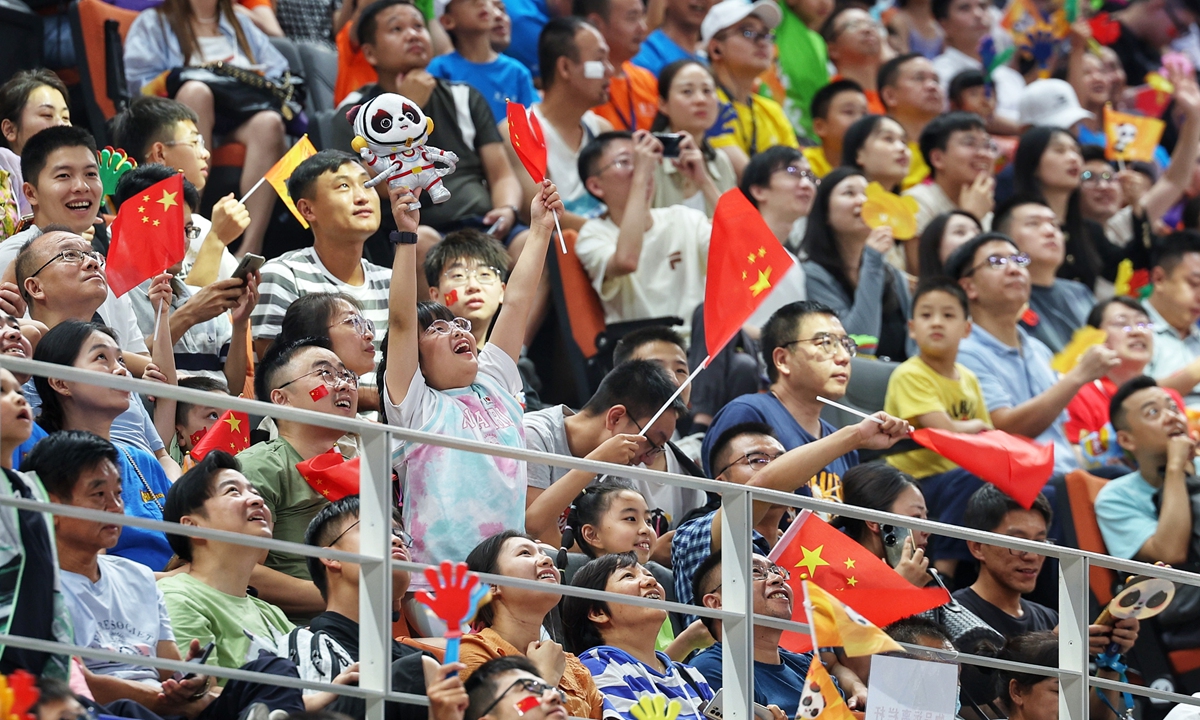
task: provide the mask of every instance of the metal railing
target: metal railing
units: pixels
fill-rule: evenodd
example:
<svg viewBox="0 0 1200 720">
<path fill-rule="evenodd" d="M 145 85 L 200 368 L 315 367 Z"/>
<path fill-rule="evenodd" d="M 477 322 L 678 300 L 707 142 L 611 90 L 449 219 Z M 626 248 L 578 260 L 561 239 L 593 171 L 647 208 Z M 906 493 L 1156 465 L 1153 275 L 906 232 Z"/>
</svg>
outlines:
<svg viewBox="0 0 1200 720">
<path fill-rule="evenodd" d="M 393 439 L 417 442 L 526 461 L 720 493 L 722 497 L 722 610 L 566 586 L 555 587 L 555 595 L 598 599 L 619 604 L 647 606 L 722 620 L 724 715 L 729 720 L 752 719 L 754 625 L 807 633 L 807 625 L 752 613 L 751 506 L 757 500 L 899 526 L 949 537 L 1034 553 L 1059 560 L 1059 668 L 1049 668 L 960 653 L 919 648 L 953 662 L 1060 679 L 1059 709 L 1061 720 L 1087 719 L 1089 690 L 1093 688 L 1122 691 L 1160 701 L 1200 706 L 1200 698 L 1088 676 L 1088 580 L 1091 566 L 1167 579 L 1180 584 L 1200 586 L 1200 575 L 1084 551 L 759 488 L 482 443 L 173 386 L 1 355 L 0 369 L 132 391 L 180 401 L 338 429 L 360 435 L 362 449 L 360 483 L 360 548 L 358 554 L 282 541 L 12 497 L 0 497 L 0 505 L 35 510 L 58 515 L 235 543 L 250 547 L 360 563 L 360 683 L 354 687 L 209 666 L 204 671 L 219 678 L 247 680 L 364 698 L 367 720 L 383 720 L 385 700 L 428 706 L 426 697 L 391 691 L 392 569 L 422 572 L 428 565 L 391 559 L 391 450 Z M 126 655 L 0 633 L 0 644 L 62 654 L 126 661 Z M 545 583 L 484 573 L 483 582 L 547 593 Z M 180 661 L 140 657 L 138 663 L 165 670 L 195 669 Z"/>
</svg>

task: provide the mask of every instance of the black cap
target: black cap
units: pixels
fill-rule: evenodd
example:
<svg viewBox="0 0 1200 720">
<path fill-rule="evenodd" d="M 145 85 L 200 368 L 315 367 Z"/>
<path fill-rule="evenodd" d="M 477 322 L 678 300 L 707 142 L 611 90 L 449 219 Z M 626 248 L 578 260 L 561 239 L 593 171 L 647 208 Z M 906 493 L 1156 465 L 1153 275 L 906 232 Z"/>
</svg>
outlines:
<svg viewBox="0 0 1200 720">
<path fill-rule="evenodd" d="M 1009 243 L 1019 252 L 1019 248 L 1011 237 L 1003 233 L 997 232 L 987 232 L 974 237 L 953 251 L 947 259 L 944 265 L 945 274 L 958 281 L 972 267 L 975 254 L 980 247 L 990 242 L 1001 241 Z"/>
</svg>

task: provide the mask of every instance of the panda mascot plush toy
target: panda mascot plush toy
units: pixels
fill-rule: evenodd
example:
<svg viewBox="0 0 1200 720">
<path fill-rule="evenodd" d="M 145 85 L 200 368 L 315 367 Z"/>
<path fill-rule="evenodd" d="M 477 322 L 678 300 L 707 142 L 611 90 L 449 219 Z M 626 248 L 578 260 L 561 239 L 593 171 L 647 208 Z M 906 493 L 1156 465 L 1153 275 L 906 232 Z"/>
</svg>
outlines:
<svg viewBox="0 0 1200 720">
<path fill-rule="evenodd" d="M 458 160 L 457 154 L 424 144 L 434 129 L 434 122 L 425 116 L 418 105 L 406 97 L 389 92 L 349 109 L 346 116 L 356 135 L 351 144 L 376 175 L 365 184 L 371 188 L 386 178 L 390 188 L 404 188 L 419 196 L 422 189 L 426 191 L 433 203 L 439 204 L 448 200 L 452 193 L 442 185 L 441 179 L 454 171 Z M 421 203 L 413 203 L 411 209 L 421 208 Z"/>
</svg>

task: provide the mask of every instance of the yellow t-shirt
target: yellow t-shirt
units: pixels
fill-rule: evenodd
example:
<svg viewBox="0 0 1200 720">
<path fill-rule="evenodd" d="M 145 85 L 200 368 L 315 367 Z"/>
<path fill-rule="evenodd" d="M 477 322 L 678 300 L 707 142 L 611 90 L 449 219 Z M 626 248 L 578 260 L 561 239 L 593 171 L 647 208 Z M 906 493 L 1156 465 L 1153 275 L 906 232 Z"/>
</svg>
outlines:
<svg viewBox="0 0 1200 720">
<path fill-rule="evenodd" d="M 930 175 L 930 168 L 926 163 L 920 149 L 919 144 L 915 141 L 910 141 L 908 144 L 911 154 L 911 160 L 909 173 L 902 182 L 901 189 L 906 190 L 924 181 Z"/>
<path fill-rule="evenodd" d="M 990 425 L 991 421 L 978 380 L 974 373 L 962 364 L 954 364 L 960 379 L 953 380 L 938 373 L 918 356 L 907 360 L 894 370 L 889 379 L 884 410 L 889 414 L 914 422 L 919 415 L 941 411 L 945 412 L 954 420 L 979 419 Z M 887 463 L 917 479 L 954 470 L 957 465 L 930 450 L 924 448 L 887 457 Z"/>
<path fill-rule="evenodd" d="M 822 146 L 801 147 L 801 151 L 807 160 L 813 173 L 819 178 L 824 178 L 834 167 L 829 161 L 826 156 Z"/>
<path fill-rule="evenodd" d="M 724 90 L 718 87 L 718 98 L 723 105 L 731 105 L 736 114 L 736 118 L 731 118 L 723 134 L 708 138 L 713 148 L 740 146 L 749 156 L 777 145 L 799 148 L 799 142 L 792 126 L 779 103 L 758 94 L 751 96 L 751 105 L 736 101 L 731 102 Z"/>
</svg>

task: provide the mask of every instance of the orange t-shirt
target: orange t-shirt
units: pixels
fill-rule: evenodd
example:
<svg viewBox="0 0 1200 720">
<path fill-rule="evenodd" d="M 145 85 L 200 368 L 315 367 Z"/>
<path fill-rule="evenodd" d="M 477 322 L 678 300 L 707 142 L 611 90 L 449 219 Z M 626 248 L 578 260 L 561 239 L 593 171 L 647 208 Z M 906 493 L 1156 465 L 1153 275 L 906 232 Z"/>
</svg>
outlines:
<svg viewBox="0 0 1200 720">
<path fill-rule="evenodd" d="M 874 114 L 883 115 L 887 114 L 886 110 L 880 98 L 879 94 L 876 90 L 864 89 L 864 93 L 868 103 L 868 114 Z M 840 73 L 830 78 L 830 83 L 845 79 Z"/>
<path fill-rule="evenodd" d="M 615 130 L 649 130 L 658 111 L 658 93 L 657 80 L 654 74 L 627 61 L 622 66 L 623 77 L 612 77 L 609 87 L 609 103 L 592 108 L 592 112 L 608 120 Z"/>
<path fill-rule="evenodd" d="M 338 72 L 334 90 L 334 104 L 340 103 L 349 94 L 366 85 L 377 82 L 378 78 L 375 68 L 366 61 L 361 49 L 352 49 L 350 36 L 350 32 L 353 22 L 347 22 L 336 36 L 336 44 L 338 55 Z"/>
<path fill-rule="evenodd" d="M 238 0 L 238 4 L 239 4 L 248 9 L 253 9 L 264 6 L 273 7 L 273 0 Z"/>
</svg>

